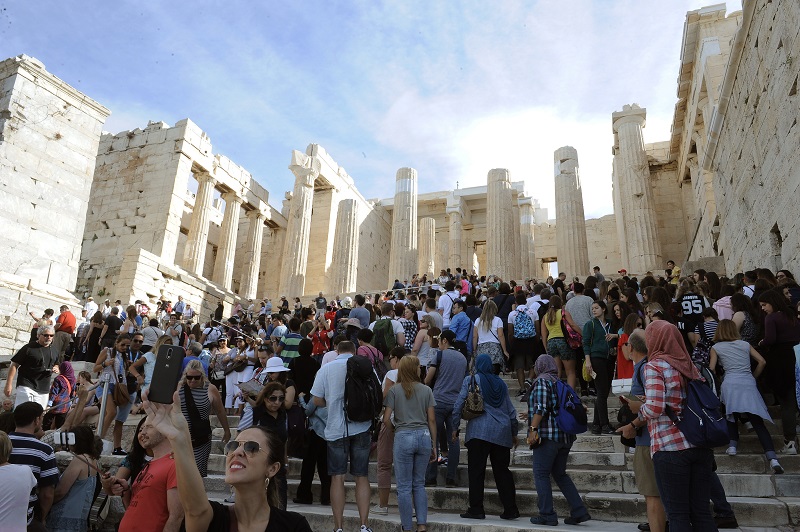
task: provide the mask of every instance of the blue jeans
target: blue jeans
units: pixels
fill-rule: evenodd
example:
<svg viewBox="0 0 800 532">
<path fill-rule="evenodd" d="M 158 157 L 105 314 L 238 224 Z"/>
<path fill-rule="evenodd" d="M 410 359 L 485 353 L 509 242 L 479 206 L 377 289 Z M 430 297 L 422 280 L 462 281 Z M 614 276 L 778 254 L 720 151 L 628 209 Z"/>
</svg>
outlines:
<svg viewBox="0 0 800 532">
<path fill-rule="evenodd" d="M 412 530 L 412 511 L 416 509 L 417 525 L 423 525 L 427 524 L 427 496 L 424 485 L 426 469 L 431 456 L 432 444 L 430 431 L 426 429 L 416 429 L 412 430 L 402 430 L 395 433 L 393 449 L 397 496 L 403 530 Z"/>
<path fill-rule="evenodd" d="M 717 529 L 709 507 L 710 487 L 712 480 L 712 469 L 713 451 L 709 449 L 692 448 L 679 451 L 657 451 L 653 457 L 657 484 L 670 526 L 670 530 L 675 532 L 696 531 L 716 531 Z"/>
<path fill-rule="evenodd" d="M 539 447 L 533 449 L 533 468 L 534 482 L 537 493 L 539 515 L 551 523 L 557 523 L 558 517 L 553 506 L 552 486 L 550 480 L 551 475 L 569 504 L 571 517 L 578 518 L 585 516 L 588 512 L 575 485 L 566 472 L 567 459 L 571 445 L 543 438 Z"/>
<path fill-rule="evenodd" d="M 456 481 L 457 469 L 459 464 L 460 448 L 460 443 L 458 439 L 454 442 L 451 437 L 454 430 L 452 423 L 452 419 L 453 405 L 437 404 L 435 407 L 436 429 L 438 434 L 443 434 L 447 436 L 448 448 L 448 459 L 446 480 Z M 437 465 L 434 461 L 427 465 L 426 481 L 436 481 L 437 477 Z"/>
</svg>

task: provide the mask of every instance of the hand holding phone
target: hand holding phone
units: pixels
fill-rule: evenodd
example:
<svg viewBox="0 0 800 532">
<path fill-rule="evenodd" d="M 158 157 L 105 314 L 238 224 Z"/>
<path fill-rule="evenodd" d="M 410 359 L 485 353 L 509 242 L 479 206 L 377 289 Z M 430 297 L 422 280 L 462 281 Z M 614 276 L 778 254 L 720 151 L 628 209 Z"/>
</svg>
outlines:
<svg viewBox="0 0 800 532">
<path fill-rule="evenodd" d="M 178 382 L 182 373 L 182 364 L 185 357 L 185 351 L 181 346 L 163 345 L 158 352 L 148 395 L 150 401 L 163 404 L 171 404 L 173 401 L 173 395 L 177 387 Z"/>
</svg>

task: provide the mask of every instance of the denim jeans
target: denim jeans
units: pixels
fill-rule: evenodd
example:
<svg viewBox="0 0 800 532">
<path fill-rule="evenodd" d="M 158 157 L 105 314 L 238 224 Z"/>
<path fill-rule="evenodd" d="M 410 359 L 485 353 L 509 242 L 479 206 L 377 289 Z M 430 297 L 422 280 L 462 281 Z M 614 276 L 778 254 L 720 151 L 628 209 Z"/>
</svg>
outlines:
<svg viewBox="0 0 800 532">
<path fill-rule="evenodd" d="M 435 407 L 435 413 L 437 433 L 445 435 L 448 443 L 447 447 L 448 457 L 446 480 L 456 481 L 457 469 L 459 464 L 460 448 L 460 443 L 458 439 L 452 441 L 452 434 L 455 429 L 452 424 L 452 419 L 453 405 L 437 404 Z M 437 477 L 437 464 L 433 462 L 427 465 L 426 481 L 436 481 Z M 442 449 L 439 449 L 440 454 Z"/>
<path fill-rule="evenodd" d="M 569 504 L 571 517 L 578 518 L 585 516 L 588 512 L 575 485 L 566 472 L 566 468 L 570 445 L 552 440 L 543 438 L 540 445 L 533 450 L 533 470 L 534 482 L 537 493 L 539 515 L 549 522 L 557 524 L 558 518 L 553 505 L 552 487 L 550 480 L 551 475 Z"/>
<path fill-rule="evenodd" d="M 425 479 L 426 469 L 431 456 L 432 444 L 430 431 L 426 429 L 416 429 L 412 430 L 402 430 L 395 433 L 393 449 L 397 496 L 403 530 L 412 530 L 412 511 L 416 510 L 417 525 L 425 525 L 427 521 L 427 495 L 425 489 Z"/>
<path fill-rule="evenodd" d="M 703 532 L 717 530 L 708 502 L 711 494 L 710 486 L 713 480 L 712 465 L 713 451 L 709 449 L 692 448 L 679 451 L 658 451 L 653 456 L 657 484 L 667 515 L 671 531 L 676 532 L 694 531 Z"/>
</svg>

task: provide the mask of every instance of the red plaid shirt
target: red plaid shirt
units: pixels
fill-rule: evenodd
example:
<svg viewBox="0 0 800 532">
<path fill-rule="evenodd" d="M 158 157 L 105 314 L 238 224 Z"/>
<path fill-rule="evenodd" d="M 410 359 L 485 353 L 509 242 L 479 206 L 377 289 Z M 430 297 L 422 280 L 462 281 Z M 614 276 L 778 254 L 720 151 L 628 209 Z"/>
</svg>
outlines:
<svg viewBox="0 0 800 532">
<path fill-rule="evenodd" d="M 678 451 L 692 447 L 683 434 L 667 415 L 665 406 L 669 406 L 676 415 L 680 416 L 685 395 L 682 375 L 665 361 L 657 360 L 648 362 L 645 366 L 645 391 L 646 399 L 639 412 L 639 419 L 646 420 L 651 439 L 651 456 L 660 451 Z"/>
</svg>

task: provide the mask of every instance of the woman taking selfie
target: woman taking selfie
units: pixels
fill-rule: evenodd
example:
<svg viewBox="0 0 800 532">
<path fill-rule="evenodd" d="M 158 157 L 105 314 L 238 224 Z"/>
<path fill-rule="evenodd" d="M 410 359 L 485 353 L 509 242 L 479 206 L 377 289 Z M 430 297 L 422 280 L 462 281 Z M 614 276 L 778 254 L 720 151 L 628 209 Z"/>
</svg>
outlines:
<svg viewBox="0 0 800 532">
<path fill-rule="evenodd" d="M 225 446 L 225 482 L 233 487 L 236 494 L 235 505 L 228 507 L 218 502 L 210 502 L 201 477 L 192 456 L 188 453 L 175 453 L 175 463 L 178 482 L 178 491 L 185 514 L 185 531 L 190 532 L 227 532 L 237 530 L 241 532 L 312 532 L 305 518 L 300 514 L 281 510 L 277 486 L 273 480 L 281 468 L 286 455 L 285 440 L 272 431 L 261 427 L 253 427 L 242 432 Z M 170 441 L 172 448 L 186 448 L 192 443 L 186 419 L 175 405 L 180 401 L 176 392 L 172 405 L 150 403 L 145 393 L 144 405 L 153 426 Z"/>
</svg>

